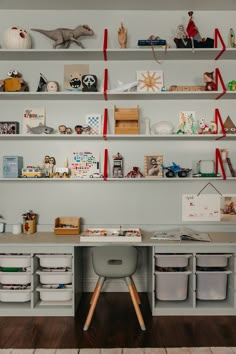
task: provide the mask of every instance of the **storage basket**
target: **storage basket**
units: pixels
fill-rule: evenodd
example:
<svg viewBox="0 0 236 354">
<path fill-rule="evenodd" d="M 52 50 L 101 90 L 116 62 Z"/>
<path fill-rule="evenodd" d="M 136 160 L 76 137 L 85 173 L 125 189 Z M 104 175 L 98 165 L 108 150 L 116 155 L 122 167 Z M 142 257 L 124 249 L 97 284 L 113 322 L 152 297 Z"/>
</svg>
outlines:
<svg viewBox="0 0 236 354">
<path fill-rule="evenodd" d="M 18 273 L 0 273 L 0 283 L 3 284 L 8 284 L 23 285 L 31 283 L 31 274 L 27 273 L 22 273 L 16 272 Z"/>
<path fill-rule="evenodd" d="M 26 302 L 30 301 L 31 293 L 29 290 L 1 290 L 0 293 L 0 301 L 5 302 Z"/>
<path fill-rule="evenodd" d="M 64 254 L 51 254 L 43 255 L 38 254 L 40 255 L 36 255 L 39 259 L 39 263 L 41 267 L 50 268 L 72 268 L 72 255 Z"/>
<path fill-rule="evenodd" d="M 188 282 L 189 274 L 192 272 L 188 271 L 184 271 L 186 272 L 155 272 L 155 292 L 156 298 L 157 300 L 170 301 L 181 301 L 186 300 L 188 292 Z"/>
<path fill-rule="evenodd" d="M 29 267 L 31 264 L 31 256 L 26 254 L 24 255 L 15 255 L 11 254 L 13 255 L 0 255 L 0 267 L 7 267 L 12 268 L 16 267 L 21 268 Z"/>
<path fill-rule="evenodd" d="M 158 267 L 169 267 L 184 268 L 188 266 L 190 255 L 188 254 L 174 255 L 160 254 L 156 254 L 155 257 L 155 265 Z"/>
<path fill-rule="evenodd" d="M 39 276 L 41 285 L 42 284 L 68 284 L 72 283 L 72 273 L 66 272 L 42 272 L 38 271 L 36 272 Z"/>
<path fill-rule="evenodd" d="M 227 267 L 229 258 L 233 255 L 227 254 L 197 254 L 196 257 L 196 265 L 199 267 L 223 267 L 221 268 Z"/>
<path fill-rule="evenodd" d="M 40 299 L 43 301 L 59 301 L 63 302 L 68 301 L 72 299 L 72 290 L 58 289 L 50 289 L 44 290 L 46 289 L 37 288 L 37 291 L 39 291 Z"/>
<path fill-rule="evenodd" d="M 222 300 L 226 299 L 227 293 L 227 285 L 228 275 L 233 272 L 229 271 L 212 272 L 202 271 L 198 271 L 196 272 L 197 280 L 197 288 L 196 295 L 197 299 L 202 300 Z"/>
</svg>

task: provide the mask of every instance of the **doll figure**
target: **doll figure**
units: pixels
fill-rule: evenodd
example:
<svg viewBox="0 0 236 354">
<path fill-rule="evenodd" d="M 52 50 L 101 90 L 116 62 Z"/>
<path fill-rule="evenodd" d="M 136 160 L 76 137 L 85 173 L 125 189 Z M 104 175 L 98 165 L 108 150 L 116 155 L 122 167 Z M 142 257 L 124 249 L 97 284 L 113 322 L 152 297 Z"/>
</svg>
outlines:
<svg viewBox="0 0 236 354">
<path fill-rule="evenodd" d="M 206 72 L 203 74 L 203 78 L 206 85 L 205 86 L 205 91 L 215 91 L 217 90 L 216 83 L 215 83 L 213 78 L 214 76 L 213 72 Z"/>
</svg>

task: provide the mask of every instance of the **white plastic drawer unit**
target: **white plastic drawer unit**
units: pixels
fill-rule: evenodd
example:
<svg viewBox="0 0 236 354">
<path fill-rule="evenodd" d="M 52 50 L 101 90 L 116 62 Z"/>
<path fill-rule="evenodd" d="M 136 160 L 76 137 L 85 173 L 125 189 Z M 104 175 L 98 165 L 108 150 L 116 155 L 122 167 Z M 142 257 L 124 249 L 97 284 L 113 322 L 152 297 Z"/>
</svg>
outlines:
<svg viewBox="0 0 236 354">
<path fill-rule="evenodd" d="M 43 284 L 68 284 L 72 283 L 72 272 L 50 272 L 40 271 L 36 271 L 36 274 L 38 274 L 40 279 L 40 283 Z"/>
<path fill-rule="evenodd" d="M 233 254 L 197 254 L 196 257 L 196 263 L 197 267 L 220 267 L 224 268 L 227 267 L 229 259 L 232 255 Z"/>
<path fill-rule="evenodd" d="M 155 294 L 157 300 L 168 301 L 181 301 L 186 300 L 188 293 L 188 286 L 189 276 L 191 273 L 190 271 L 178 272 L 158 272 L 158 270 L 155 274 Z"/>
<path fill-rule="evenodd" d="M 0 272 L 0 283 L 3 284 L 10 284 L 21 285 L 25 285 L 31 283 L 31 279 L 32 275 L 30 273 L 24 272 Z"/>
<path fill-rule="evenodd" d="M 46 289 L 39 287 L 36 288 L 36 289 L 39 293 L 40 298 L 43 302 L 44 301 L 52 302 L 53 305 L 53 302 L 67 302 L 71 300 L 72 300 L 72 289 Z"/>
<path fill-rule="evenodd" d="M 18 255 L 14 254 L 0 254 L 0 267 L 3 268 L 26 268 L 31 266 L 31 260 L 32 256 L 29 254 L 22 254 Z"/>
<path fill-rule="evenodd" d="M 39 258 L 39 263 L 41 267 L 48 268 L 72 268 L 72 255 L 70 254 L 37 254 L 39 255 L 35 255 Z"/>
<path fill-rule="evenodd" d="M 0 292 L 0 301 L 3 302 L 14 302 L 18 303 L 25 302 L 29 302 L 31 298 L 31 291 L 29 290 L 5 290 L 1 289 Z"/>
<path fill-rule="evenodd" d="M 229 274 L 233 273 L 230 271 L 217 271 L 213 272 L 203 271 L 197 271 L 196 274 L 197 285 L 196 290 L 196 295 L 197 299 L 202 300 L 225 300 L 227 296 L 227 285 Z"/>
<path fill-rule="evenodd" d="M 191 255 L 189 254 L 155 254 L 155 265 L 158 267 L 168 268 L 169 267 L 184 268 L 188 266 Z"/>
</svg>

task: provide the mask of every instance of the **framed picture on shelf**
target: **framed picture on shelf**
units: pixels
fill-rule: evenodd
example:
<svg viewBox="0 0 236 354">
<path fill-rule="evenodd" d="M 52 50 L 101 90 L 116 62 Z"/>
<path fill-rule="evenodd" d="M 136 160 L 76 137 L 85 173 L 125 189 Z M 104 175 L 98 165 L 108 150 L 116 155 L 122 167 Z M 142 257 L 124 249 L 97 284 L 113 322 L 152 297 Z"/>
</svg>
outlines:
<svg viewBox="0 0 236 354">
<path fill-rule="evenodd" d="M 192 134 L 197 134 L 196 125 L 195 111 L 180 111 L 179 114 L 179 128 L 178 133 L 187 134 L 191 135 Z"/>
<path fill-rule="evenodd" d="M 90 128 L 90 135 L 100 135 L 102 131 L 102 115 L 99 113 L 95 113 L 93 114 L 87 114 L 86 117 L 86 126 L 87 124 Z"/>
<path fill-rule="evenodd" d="M 45 109 L 46 108 L 41 107 L 39 108 L 28 108 L 24 109 L 23 118 L 23 134 L 32 134 L 31 128 L 35 128 L 41 125 L 43 126 L 46 124 Z"/>
<path fill-rule="evenodd" d="M 163 162 L 163 156 L 161 155 L 145 155 L 144 158 L 144 173 L 145 177 L 158 178 L 163 177 L 163 166 L 162 168 Z"/>
<path fill-rule="evenodd" d="M 137 79 L 138 83 L 137 90 L 139 92 L 148 92 L 146 93 L 153 92 L 160 92 L 164 85 L 163 80 L 163 71 L 151 71 L 147 70 L 149 71 L 137 71 Z"/>
</svg>

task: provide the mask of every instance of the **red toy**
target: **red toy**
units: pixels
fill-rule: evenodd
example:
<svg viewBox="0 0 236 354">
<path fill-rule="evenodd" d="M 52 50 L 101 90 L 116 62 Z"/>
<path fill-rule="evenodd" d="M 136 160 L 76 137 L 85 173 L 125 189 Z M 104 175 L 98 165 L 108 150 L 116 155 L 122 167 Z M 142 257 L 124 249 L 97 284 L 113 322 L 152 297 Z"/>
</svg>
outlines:
<svg viewBox="0 0 236 354">
<path fill-rule="evenodd" d="M 206 85 L 205 86 L 205 91 L 216 91 L 217 89 L 216 83 L 214 81 L 214 73 L 212 72 L 206 72 L 203 74 L 203 78 Z"/>
<path fill-rule="evenodd" d="M 141 177 L 141 178 L 145 176 L 140 172 L 140 171 L 138 167 L 134 167 L 132 168 L 134 169 L 129 172 L 128 173 L 125 177 L 128 178 L 132 178 Z"/>
</svg>

